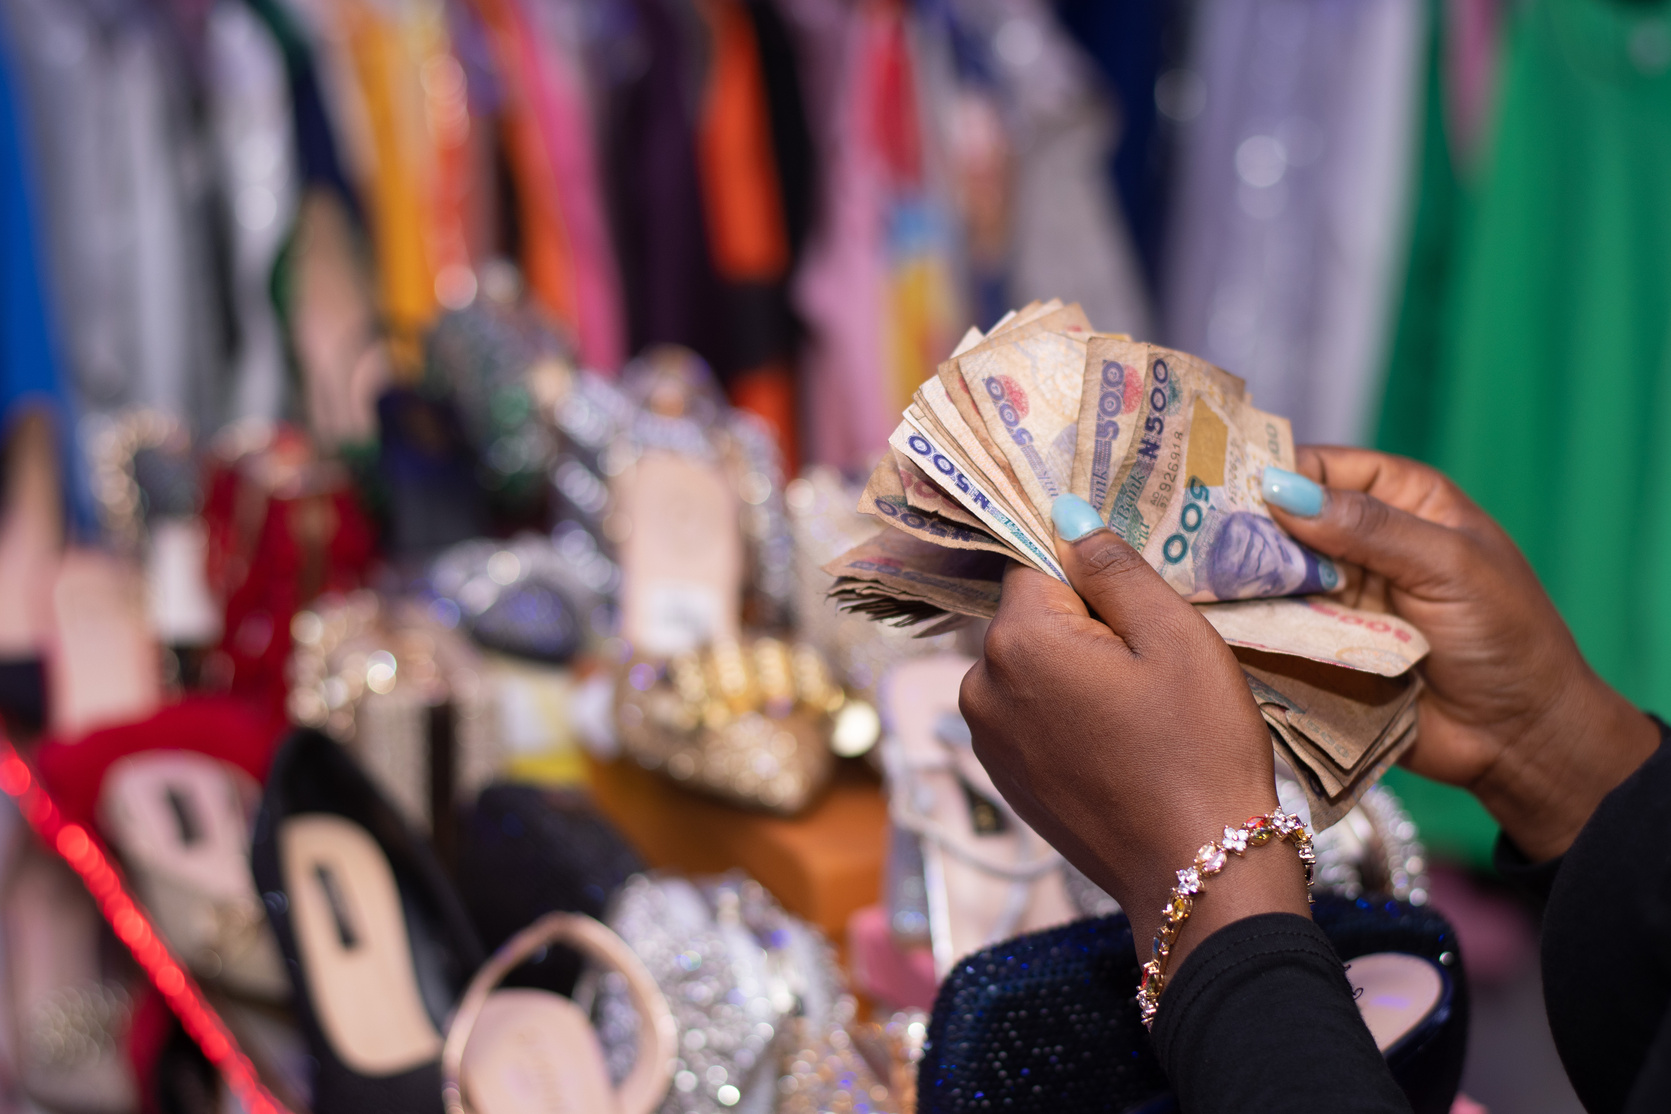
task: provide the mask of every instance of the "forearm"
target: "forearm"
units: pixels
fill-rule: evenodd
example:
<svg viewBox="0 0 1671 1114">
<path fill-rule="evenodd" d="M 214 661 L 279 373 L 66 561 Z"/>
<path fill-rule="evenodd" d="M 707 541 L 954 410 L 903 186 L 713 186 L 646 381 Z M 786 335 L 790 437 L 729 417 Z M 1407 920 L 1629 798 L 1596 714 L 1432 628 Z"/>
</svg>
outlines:
<svg viewBox="0 0 1671 1114">
<path fill-rule="evenodd" d="M 1503 828 L 1504 833 L 1532 862 L 1551 860 L 1565 853 L 1607 796 L 1637 770 L 1660 745 L 1660 726 L 1579 663 L 1584 675 L 1576 679 L 1549 714 L 1531 718 L 1531 723 L 1503 752 L 1500 758 L 1469 788 Z"/>
<path fill-rule="evenodd" d="M 1665 818 L 1671 810 L 1671 747 L 1663 743 L 1599 803 L 1555 870 L 1502 852 L 1498 861 L 1512 879 L 1549 886 L 1543 931 L 1543 980 L 1551 1030 L 1573 1085 L 1588 1110 L 1625 1110 L 1638 1084 L 1651 1089 L 1671 1076 L 1654 1058 L 1671 1052 L 1665 1033 L 1671 1000 L 1671 856 L 1664 839 Z M 1658 740 L 1666 728 L 1650 720 Z"/>
<path fill-rule="evenodd" d="M 1306 918 L 1276 912 L 1239 920 L 1204 939 L 1176 972 L 1161 1000 L 1152 1037 L 1185 1114 L 1237 1114 L 1257 1110 L 1282 1111 L 1286 1114 L 1409 1114 L 1409 1105 L 1360 1017 L 1341 963 L 1323 933 Z"/>
</svg>

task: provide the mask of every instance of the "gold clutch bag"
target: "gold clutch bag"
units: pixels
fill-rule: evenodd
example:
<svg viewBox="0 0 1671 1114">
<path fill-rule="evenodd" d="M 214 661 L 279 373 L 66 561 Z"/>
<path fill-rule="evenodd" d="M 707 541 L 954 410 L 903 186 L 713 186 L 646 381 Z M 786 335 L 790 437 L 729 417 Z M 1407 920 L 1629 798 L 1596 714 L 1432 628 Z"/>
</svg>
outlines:
<svg viewBox="0 0 1671 1114">
<path fill-rule="evenodd" d="M 822 657 L 812 648 L 761 636 L 741 641 L 723 640 L 660 662 L 637 658 L 624 666 L 616 688 L 615 719 L 622 750 L 644 767 L 663 772 L 672 780 L 731 802 L 791 816 L 811 805 L 833 774 L 835 753 L 857 753 L 875 714 L 868 705 L 851 699 L 831 678 Z"/>
</svg>

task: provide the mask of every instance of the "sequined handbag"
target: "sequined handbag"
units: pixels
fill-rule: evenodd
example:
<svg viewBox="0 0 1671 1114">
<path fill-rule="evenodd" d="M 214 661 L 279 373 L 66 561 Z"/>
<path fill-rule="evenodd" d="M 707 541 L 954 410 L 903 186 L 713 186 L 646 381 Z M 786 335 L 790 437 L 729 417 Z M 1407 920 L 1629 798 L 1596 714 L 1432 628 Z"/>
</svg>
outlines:
<svg viewBox="0 0 1671 1114">
<path fill-rule="evenodd" d="M 1174 1098 L 1139 1017 L 1133 994 L 1139 971 L 1129 923 L 1122 913 L 1022 936 L 971 955 L 958 963 L 937 993 L 918 1079 L 918 1114 L 952 1114 L 970 1109 L 976 1094 L 994 1108 L 1036 1114 L 1160 1114 L 1177 1110 Z M 1417 1114 L 1441 1114 L 1449 1109 L 1460 1081 L 1468 1024 L 1467 987 L 1452 927 L 1433 910 L 1404 902 L 1324 895 L 1317 898 L 1312 916 L 1344 961 L 1379 953 L 1398 953 L 1426 960 L 1439 979 L 1439 993 L 1424 1021 L 1386 1052 L 1389 1066 Z"/>
<path fill-rule="evenodd" d="M 855 1025 L 856 1004 L 845 988 L 831 948 L 815 929 L 784 911 L 759 884 L 737 873 L 700 882 L 672 876 L 637 875 L 624 886 L 608 922 L 648 966 L 674 1014 L 679 1040 L 672 1085 L 659 1114 L 906 1114 L 898 1075 L 920 1040 L 922 1023 L 907 1019 L 881 1030 Z M 639 1023 L 618 975 L 601 978 L 595 1017 L 614 1078 L 621 1078 L 635 1055 Z"/>
<path fill-rule="evenodd" d="M 505 747 L 497 723 L 496 695 L 484 680 L 480 655 L 469 641 L 415 601 L 388 603 L 369 590 L 322 597 L 296 615 L 290 627 L 295 646 L 289 664 L 288 716 L 294 724 L 321 729 L 348 749 L 410 821 L 428 833 L 445 861 L 453 859 L 458 804 L 469 801 L 500 772 L 505 762 Z"/>
<path fill-rule="evenodd" d="M 519 300 L 513 276 L 492 268 L 484 273 L 483 294 L 466 308 L 442 314 L 428 338 L 425 366 L 425 386 L 430 393 L 448 395 L 456 408 L 463 431 L 477 459 L 484 497 L 502 514 L 523 521 L 538 511 L 544 479 L 554 462 L 557 441 L 549 425 L 539 420 L 538 399 L 542 380 L 573 375 L 572 353 L 543 316 Z"/>
</svg>

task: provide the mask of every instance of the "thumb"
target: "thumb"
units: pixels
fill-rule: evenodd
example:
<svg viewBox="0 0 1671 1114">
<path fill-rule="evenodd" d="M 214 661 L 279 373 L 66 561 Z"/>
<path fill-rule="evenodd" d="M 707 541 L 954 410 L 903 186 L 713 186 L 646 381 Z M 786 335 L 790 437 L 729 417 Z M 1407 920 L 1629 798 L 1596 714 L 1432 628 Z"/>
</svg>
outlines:
<svg viewBox="0 0 1671 1114">
<path fill-rule="evenodd" d="M 1304 476 L 1275 467 L 1266 467 L 1261 490 L 1274 519 L 1297 540 L 1327 556 L 1351 562 L 1384 577 L 1399 589 L 1414 592 L 1445 579 L 1464 557 L 1465 539 L 1454 529 L 1419 518 L 1360 491 L 1323 487 Z"/>
<path fill-rule="evenodd" d="M 1145 643 L 1175 632 L 1178 613 L 1194 614 L 1182 597 L 1144 560 L 1141 554 L 1105 525 L 1094 508 L 1076 495 L 1061 495 L 1052 503 L 1051 514 L 1059 538 L 1057 551 L 1064 574 L 1092 611 L 1130 646 L 1140 650 Z"/>
</svg>

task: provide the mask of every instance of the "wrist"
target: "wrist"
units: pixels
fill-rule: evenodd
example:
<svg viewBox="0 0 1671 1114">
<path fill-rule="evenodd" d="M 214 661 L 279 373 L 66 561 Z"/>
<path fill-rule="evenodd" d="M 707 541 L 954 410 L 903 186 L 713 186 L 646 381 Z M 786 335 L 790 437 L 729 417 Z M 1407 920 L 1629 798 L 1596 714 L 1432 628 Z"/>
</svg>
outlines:
<svg viewBox="0 0 1671 1114">
<path fill-rule="evenodd" d="M 1310 917 L 1310 908 L 1304 866 L 1290 843 L 1274 841 L 1259 848 L 1251 848 L 1242 856 L 1230 855 L 1223 870 L 1209 881 L 1193 899 L 1193 908 L 1171 949 L 1167 969 L 1175 973 L 1192 950 L 1222 928 L 1247 917 L 1268 913 L 1289 913 Z M 1148 958 L 1148 947 L 1160 925 L 1166 894 L 1153 904 L 1154 916 L 1145 918 L 1140 930 L 1137 917 L 1132 917 L 1134 938 L 1141 960 Z"/>
<path fill-rule="evenodd" d="M 1189 867 L 1179 870 L 1146 959 L 1142 961 L 1137 1003 L 1144 1026 L 1152 1026 L 1161 996 L 1175 971 L 1194 949 L 1222 927 L 1249 916 L 1275 912 L 1291 912 L 1302 916 L 1310 910 L 1308 892 L 1315 855 L 1308 831 L 1299 818 L 1277 810 L 1250 818 L 1235 828 L 1225 827 L 1221 840 L 1209 842 L 1198 850 Z M 1223 877 L 1233 864 L 1269 845 L 1290 843 L 1299 872 L 1297 894 L 1305 903 L 1291 906 L 1288 899 L 1294 888 L 1283 857 L 1254 858 L 1262 869 L 1237 870 L 1234 880 Z"/>
<path fill-rule="evenodd" d="M 1603 799 L 1655 752 L 1662 738 L 1657 724 L 1584 666 L 1582 678 L 1563 689 L 1558 703 L 1514 735 L 1497 760 L 1470 789 L 1499 823 L 1508 837 L 1534 863 L 1564 855 Z"/>
<path fill-rule="evenodd" d="M 1263 913 L 1286 912 L 1309 917 L 1309 901 L 1305 867 L 1292 843 L 1275 838 L 1268 843 L 1247 847 L 1242 854 L 1225 854 L 1223 868 L 1205 880 L 1192 899 L 1192 908 L 1170 949 L 1167 970 L 1175 972 L 1188 953 L 1222 927 L 1241 919 Z M 1261 808 L 1231 810 L 1187 849 L 1171 852 L 1163 867 L 1158 861 L 1151 879 L 1125 908 L 1140 962 L 1150 958 L 1150 946 L 1163 922 L 1179 872 L 1194 865 L 1199 847 L 1209 842 L 1221 843 L 1225 827 L 1239 827 L 1247 818 L 1268 813 L 1275 806 L 1274 802 Z"/>
</svg>

